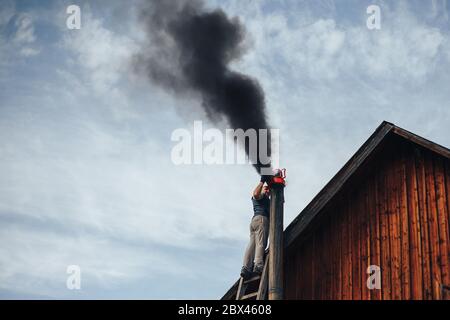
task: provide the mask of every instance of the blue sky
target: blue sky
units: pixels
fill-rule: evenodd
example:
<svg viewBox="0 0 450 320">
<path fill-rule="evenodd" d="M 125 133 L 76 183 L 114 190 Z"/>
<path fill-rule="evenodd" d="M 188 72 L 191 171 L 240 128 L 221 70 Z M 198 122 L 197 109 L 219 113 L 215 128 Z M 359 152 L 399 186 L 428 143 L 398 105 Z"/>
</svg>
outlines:
<svg viewBox="0 0 450 320">
<path fill-rule="evenodd" d="M 178 128 L 191 128 L 194 120 L 205 120 L 198 101 L 173 97 L 137 74 L 130 72 L 130 60 L 144 41 L 141 27 L 136 20 L 138 1 L 5 1 L 0 7 L 0 298 L 72 298 L 215 299 L 221 297 L 238 276 L 247 239 L 251 211 L 250 194 L 259 177 L 251 167 L 242 165 L 176 166 L 170 161 L 171 133 Z M 291 222 L 310 200 L 343 165 L 384 119 L 445 146 L 450 146 L 450 89 L 450 42 L 449 7 L 445 1 L 208 1 L 209 8 L 220 7 L 231 16 L 238 16 L 248 31 L 248 50 L 242 60 L 234 63 L 233 68 L 259 79 L 264 90 L 271 125 L 280 129 L 281 164 L 288 169 L 288 185 L 286 189 L 285 225 Z M 66 25 L 66 6 L 77 3 L 82 9 L 82 26 L 80 30 L 67 30 Z M 368 30 L 366 9 L 372 3 L 381 7 L 381 30 Z M 66 268 L 73 264 L 81 266 L 81 290 L 68 290 Z"/>
</svg>

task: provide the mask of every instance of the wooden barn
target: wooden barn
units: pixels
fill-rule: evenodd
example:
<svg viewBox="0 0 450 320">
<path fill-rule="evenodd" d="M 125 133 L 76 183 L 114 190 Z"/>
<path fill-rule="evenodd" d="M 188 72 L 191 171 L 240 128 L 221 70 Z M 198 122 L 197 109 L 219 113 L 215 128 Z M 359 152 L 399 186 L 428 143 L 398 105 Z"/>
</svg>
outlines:
<svg viewBox="0 0 450 320">
<path fill-rule="evenodd" d="M 383 122 L 357 152 L 292 222 L 283 232 L 284 242 L 282 277 L 284 286 L 283 299 L 361 299 L 366 300 L 395 299 L 450 299 L 449 223 L 450 201 L 450 150 L 418 136 L 387 122 Z M 239 281 L 232 286 L 222 299 L 235 299 Z M 379 278 L 380 289 L 366 285 L 371 274 L 375 282 Z M 375 266 L 370 275 L 368 266 Z"/>
</svg>

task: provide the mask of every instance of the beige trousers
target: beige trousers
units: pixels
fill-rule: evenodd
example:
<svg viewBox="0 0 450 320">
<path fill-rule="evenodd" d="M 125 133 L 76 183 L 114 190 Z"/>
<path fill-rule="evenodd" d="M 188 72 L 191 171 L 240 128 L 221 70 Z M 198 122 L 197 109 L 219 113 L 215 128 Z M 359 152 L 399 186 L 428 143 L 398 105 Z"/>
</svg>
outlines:
<svg viewBox="0 0 450 320">
<path fill-rule="evenodd" d="M 267 217 L 260 215 L 255 215 L 252 219 L 250 225 L 250 240 L 247 247 L 244 257 L 243 265 L 248 271 L 252 271 L 257 268 L 262 270 L 263 266 L 264 251 L 267 245 L 268 233 L 269 221 Z"/>
</svg>

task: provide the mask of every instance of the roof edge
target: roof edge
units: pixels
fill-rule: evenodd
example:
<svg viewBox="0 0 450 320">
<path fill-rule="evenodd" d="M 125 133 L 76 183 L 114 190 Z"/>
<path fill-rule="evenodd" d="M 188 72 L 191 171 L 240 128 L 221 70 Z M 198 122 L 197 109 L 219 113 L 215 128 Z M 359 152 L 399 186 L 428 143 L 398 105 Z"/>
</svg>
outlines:
<svg viewBox="0 0 450 320">
<path fill-rule="evenodd" d="M 445 157 L 450 159 L 450 150 L 447 148 L 441 145 L 424 138 L 404 129 L 394 125 L 393 130 L 394 133 L 421 146 L 439 154 Z"/>
</svg>

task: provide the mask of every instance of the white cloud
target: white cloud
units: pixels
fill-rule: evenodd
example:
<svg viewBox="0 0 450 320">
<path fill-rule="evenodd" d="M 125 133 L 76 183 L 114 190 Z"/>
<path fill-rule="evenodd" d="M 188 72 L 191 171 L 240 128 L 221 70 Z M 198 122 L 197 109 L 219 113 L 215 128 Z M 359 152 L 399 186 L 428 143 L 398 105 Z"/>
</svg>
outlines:
<svg viewBox="0 0 450 320">
<path fill-rule="evenodd" d="M 75 54 L 78 64 L 83 70 L 90 81 L 89 85 L 93 87 L 97 93 L 104 94 L 116 89 L 119 81 L 129 68 L 128 64 L 132 53 L 136 46 L 132 38 L 125 35 L 119 35 L 104 27 L 101 19 L 93 17 L 88 9 L 83 11 L 83 28 L 70 32 L 66 32 L 64 40 L 67 50 Z"/>
<path fill-rule="evenodd" d="M 26 57 L 34 56 L 40 53 L 40 50 L 38 49 L 27 47 L 20 49 L 20 54 Z"/>
<path fill-rule="evenodd" d="M 264 65 L 269 65 L 273 57 L 280 57 L 283 65 L 291 69 L 298 70 L 298 76 L 294 75 L 297 79 L 306 79 L 315 81 L 332 80 L 344 75 L 351 74 L 360 77 L 388 80 L 402 75 L 403 79 L 423 81 L 428 75 L 433 73 L 437 59 L 445 41 L 449 41 L 449 36 L 438 29 L 427 25 L 408 12 L 408 8 L 402 8 L 383 15 L 383 22 L 381 30 L 368 30 L 364 24 L 349 26 L 341 25 L 334 19 L 318 19 L 309 24 L 304 25 L 301 21 L 308 20 L 300 14 L 298 22 L 288 23 L 284 17 L 277 13 L 248 18 L 249 32 L 255 40 L 255 46 L 247 60 Z"/>
</svg>

